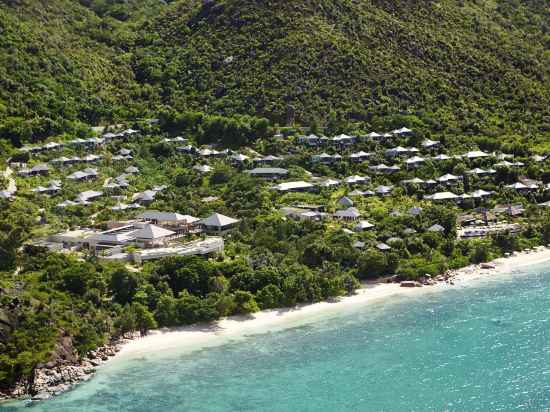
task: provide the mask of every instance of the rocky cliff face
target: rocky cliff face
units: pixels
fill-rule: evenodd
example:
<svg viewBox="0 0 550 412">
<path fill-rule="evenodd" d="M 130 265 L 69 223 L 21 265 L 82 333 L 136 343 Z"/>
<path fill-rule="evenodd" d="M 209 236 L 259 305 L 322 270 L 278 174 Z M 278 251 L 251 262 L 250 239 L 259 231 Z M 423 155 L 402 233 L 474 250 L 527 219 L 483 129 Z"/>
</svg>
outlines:
<svg viewBox="0 0 550 412">
<path fill-rule="evenodd" d="M 102 347 L 88 353 L 86 357 L 80 358 L 74 348 L 71 337 L 65 334 L 60 338 L 52 355 L 52 360 L 42 365 L 38 365 L 33 374 L 27 393 L 33 396 L 33 400 L 43 400 L 59 394 L 69 389 L 80 382 L 90 379 L 98 366 L 112 357 L 119 351 L 121 342 L 117 342 Z"/>
<path fill-rule="evenodd" d="M 91 378 L 97 367 L 112 357 L 118 352 L 123 341 L 118 341 L 89 352 L 84 358 L 80 357 L 74 347 L 72 338 L 67 332 L 62 330 L 49 361 L 36 366 L 28 382 L 20 382 L 8 391 L 0 394 L 0 400 L 25 396 L 31 396 L 33 400 L 44 400 L 68 390 L 80 382 L 85 381 Z"/>
</svg>

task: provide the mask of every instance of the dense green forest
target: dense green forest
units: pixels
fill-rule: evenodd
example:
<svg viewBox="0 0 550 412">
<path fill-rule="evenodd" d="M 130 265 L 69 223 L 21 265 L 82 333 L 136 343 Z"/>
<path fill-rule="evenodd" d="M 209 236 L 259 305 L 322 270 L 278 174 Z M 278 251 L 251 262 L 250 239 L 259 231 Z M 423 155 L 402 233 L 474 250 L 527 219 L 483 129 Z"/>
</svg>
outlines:
<svg viewBox="0 0 550 412">
<path fill-rule="evenodd" d="M 185 1 L 51 0 L 47 1 L 13 0 L 0 3 L 0 137 L 15 142 L 34 140 L 76 128 L 79 122 L 94 124 L 151 116 L 164 106 L 224 115 L 251 114 L 266 117 L 279 125 L 364 122 L 374 127 L 384 124 L 386 118 L 397 113 L 412 113 L 437 130 L 451 129 L 471 133 L 534 133 L 548 131 L 550 124 L 547 109 L 550 105 L 548 7 L 544 0 L 483 2 L 479 1 L 331 1 Z"/>
</svg>

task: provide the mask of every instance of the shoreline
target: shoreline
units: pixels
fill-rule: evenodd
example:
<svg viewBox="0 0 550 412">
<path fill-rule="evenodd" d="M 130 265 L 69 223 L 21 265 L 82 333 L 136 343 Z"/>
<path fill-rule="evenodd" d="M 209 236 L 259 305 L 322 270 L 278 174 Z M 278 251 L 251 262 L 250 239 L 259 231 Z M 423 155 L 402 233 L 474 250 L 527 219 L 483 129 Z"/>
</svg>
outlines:
<svg viewBox="0 0 550 412">
<path fill-rule="evenodd" d="M 119 361 L 136 359 L 176 349 L 182 353 L 187 353 L 221 345 L 260 334 L 283 330 L 312 323 L 331 314 L 336 314 L 348 309 L 379 302 L 386 302 L 397 297 L 416 296 L 427 293 L 436 293 L 456 287 L 469 285 L 476 281 L 492 278 L 496 275 L 510 273 L 522 267 L 536 265 L 550 260 L 550 248 L 541 246 L 535 250 L 515 252 L 510 256 L 498 258 L 490 262 L 468 266 L 455 270 L 449 270 L 443 275 L 437 276 L 435 281 L 421 287 L 404 287 L 399 283 L 384 283 L 379 281 L 363 283 L 354 295 L 337 298 L 333 300 L 301 305 L 291 308 L 265 310 L 246 316 L 240 315 L 223 318 L 213 322 L 173 328 L 165 328 L 150 331 L 148 335 L 141 337 L 134 336 L 104 346 L 92 352 L 92 356 L 81 360 L 79 364 L 63 365 L 52 369 L 44 368 L 36 370 L 42 378 L 42 384 L 14 392 L 2 401 L 11 401 L 30 397 L 30 392 L 35 394 L 30 398 L 34 401 L 45 400 L 72 389 L 80 383 L 89 380 L 97 371 L 99 367 Z M 64 379 L 48 379 L 52 375 Z M 97 362 L 90 362 L 91 358 Z"/>
<path fill-rule="evenodd" d="M 418 287 L 401 287 L 400 283 L 383 283 L 379 282 L 365 283 L 354 295 L 337 298 L 333 300 L 301 305 L 296 307 L 261 311 L 247 316 L 232 316 L 207 324 L 200 324 L 182 327 L 153 330 L 146 336 L 135 339 L 123 345 L 113 360 L 128 357 L 137 357 L 172 349 L 191 351 L 203 349 L 250 336 L 289 328 L 313 322 L 317 319 L 331 313 L 337 313 L 347 308 L 379 301 L 386 301 L 391 297 L 418 295 L 429 292 L 439 292 L 460 285 L 465 285 L 477 280 L 500 274 L 508 273 L 521 267 L 534 265 L 550 260 L 550 248 L 540 246 L 534 251 L 516 252 L 510 256 L 498 258 L 490 262 L 468 266 L 455 270 L 450 270 L 444 275 L 438 276 L 435 284 Z"/>
</svg>

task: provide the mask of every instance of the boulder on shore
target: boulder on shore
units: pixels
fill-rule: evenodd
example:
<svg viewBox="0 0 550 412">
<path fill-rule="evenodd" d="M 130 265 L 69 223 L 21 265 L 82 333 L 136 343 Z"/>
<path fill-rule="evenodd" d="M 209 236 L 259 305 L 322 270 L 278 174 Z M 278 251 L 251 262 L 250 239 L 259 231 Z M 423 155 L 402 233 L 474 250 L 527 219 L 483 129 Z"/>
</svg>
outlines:
<svg viewBox="0 0 550 412">
<path fill-rule="evenodd" d="M 35 395 L 30 399 L 33 401 L 41 401 L 50 399 L 52 396 L 50 393 L 46 392 L 42 392 Z"/>
<path fill-rule="evenodd" d="M 402 281 L 400 284 L 401 287 L 422 287 L 422 284 L 418 282 L 414 281 Z"/>
</svg>

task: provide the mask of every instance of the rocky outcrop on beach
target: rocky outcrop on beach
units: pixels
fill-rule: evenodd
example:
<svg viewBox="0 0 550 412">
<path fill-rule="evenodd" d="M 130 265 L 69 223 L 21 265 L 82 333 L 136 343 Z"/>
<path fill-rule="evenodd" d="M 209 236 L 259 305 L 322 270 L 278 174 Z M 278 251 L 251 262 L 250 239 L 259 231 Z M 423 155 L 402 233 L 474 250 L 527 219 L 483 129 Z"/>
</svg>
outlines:
<svg viewBox="0 0 550 412">
<path fill-rule="evenodd" d="M 89 380 L 96 371 L 97 367 L 109 360 L 119 352 L 122 345 L 135 337 L 134 335 L 117 340 L 89 352 L 83 357 L 79 357 L 73 346 L 71 337 L 64 334 L 59 339 L 53 352 L 50 361 L 44 364 L 40 364 L 34 369 L 31 379 L 27 382 L 22 382 L 18 384 L 7 393 L 0 393 L 0 401 L 5 400 L 30 396 L 33 401 L 45 400 L 69 390 L 78 383 Z"/>
<path fill-rule="evenodd" d="M 466 276 L 473 276 L 473 275 L 497 269 L 497 265 L 492 262 L 484 263 L 476 265 L 472 265 L 455 270 L 448 270 L 442 274 L 434 277 L 428 274 L 421 276 L 416 280 L 402 280 L 397 274 L 388 280 L 394 283 L 399 283 L 401 287 L 408 287 L 410 288 L 426 286 L 431 286 L 443 283 L 449 285 L 454 285 L 457 278 Z"/>
<path fill-rule="evenodd" d="M 119 351 L 122 344 L 129 339 L 124 339 L 113 342 L 88 353 L 86 357 L 73 361 L 60 360 L 48 362 L 47 364 L 38 366 L 34 371 L 33 377 L 28 390 L 33 400 L 41 400 L 46 399 L 64 392 L 80 382 L 88 380 L 92 377 L 98 366 L 107 361 Z"/>
</svg>

